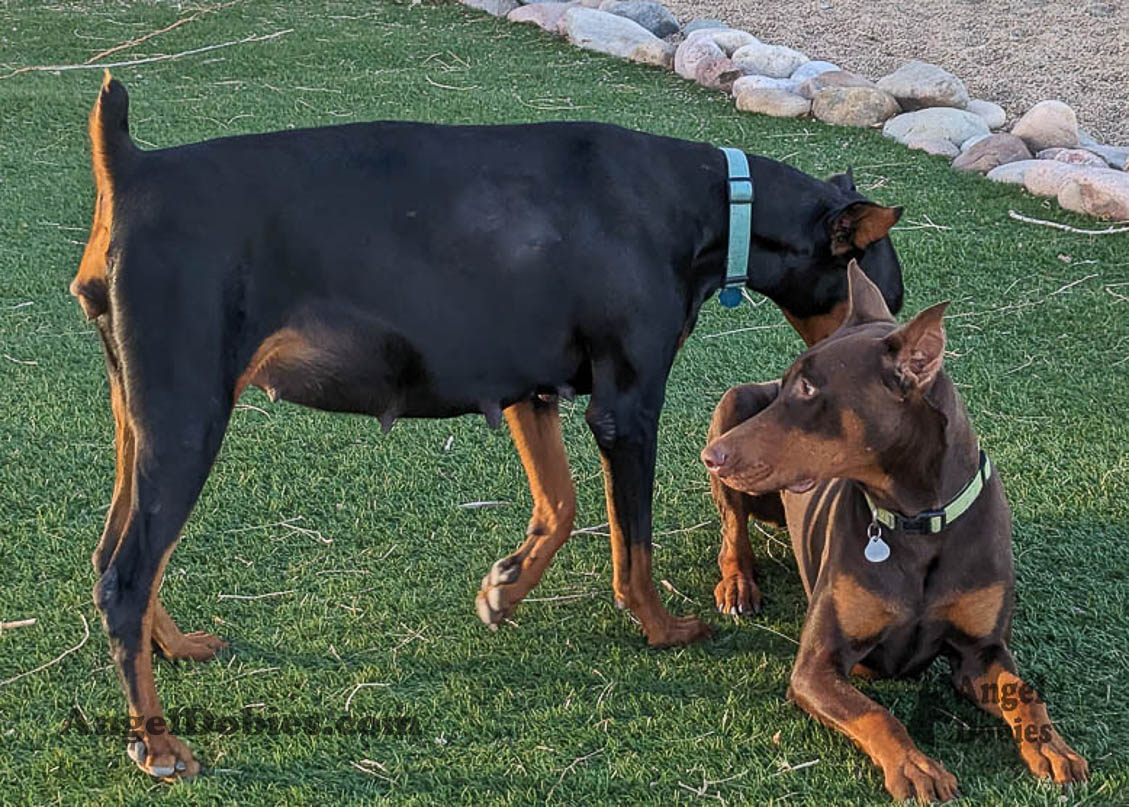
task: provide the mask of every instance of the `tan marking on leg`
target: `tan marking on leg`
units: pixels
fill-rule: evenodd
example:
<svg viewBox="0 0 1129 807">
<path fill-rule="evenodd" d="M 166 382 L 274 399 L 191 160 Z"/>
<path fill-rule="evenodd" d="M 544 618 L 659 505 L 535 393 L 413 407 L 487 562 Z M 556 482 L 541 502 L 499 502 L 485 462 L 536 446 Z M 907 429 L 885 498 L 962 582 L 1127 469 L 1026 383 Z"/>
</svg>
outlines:
<svg viewBox="0 0 1129 807">
<path fill-rule="evenodd" d="M 998 664 L 993 664 L 987 672 L 970 681 L 973 692 L 963 692 L 982 708 L 1005 722 L 1027 767 L 1036 777 L 1053 779 L 1057 783 L 1084 781 L 1088 778 L 1089 768 L 1087 761 L 1068 745 L 1054 727 L 1045 706 L 1034 688 L 1026 684 L 1016 675 Z"/>
<path fill-rule="evenodd" d="M 654 647 L 664 647 L 689 643 L 710 636 L 710 627 L 696 617 L 675 617 L 668 612 L 659 600 L 652 576 L 651 551 L 635 543 L 629 547 L 630 575 L 628 593 L 628 607 L 641 622 L 649 644 Z"/>
<path fill-rule="evenodd" d="M 612 560 L 613 584 L 613 593 L 615 604 L 620 608 L 628 608 L 630 580 L 630 557 L 626 549 L 626 542 L 622 536 L 616 511 L 612 487 L 612 477 L 609 464 L 606 458 L 601 456 L 602 469 L 610 538 L 609 538 Z"/>
<path fill-rule="evenodd" d="M 528 479 L 534 503 L 526 540 L 516 552 L 497 562 L 485 578 L 477 598 L 479 615 L 491 628 L 497 625 L 537 584 L 556 552 L 571 534 L 575 512 L 575 495 L 560 428 L 559 415 L 556 404 L 535 407 L 531 401 L 525 401 L 508 407 L 504 413 Z"/>
<path fill-rule="evenodd" d="M 134 760 L 147 772 L 171 781 L 180 778 L 190 779 L 199 773 L 200 766 L 185 743 L 170 732 L 156 688 L 152 668 L 153 623 L 159 609 L 163 612 L 158 603 L 158 593 L 168 561 L 175 547 L 175 541 L 164 553 L 150 586 L 150 595 L 141 622 L 139 648 L 133 657 L 134 687 L 126 680 L 126 691 L 132 730 L 129 734 L 144 745 Z"/>
<path fill-rule="evenodd" d="M 982 638 L 992 633 L 997 626 L 1004 599 L 1006 586 L 1002 581 L 976 590 L 956 594 L 945 598 L 931 609 L 936 616 L 950 623 L 965 634 L 975 638 Z"/>
<path fill-rule="evenodd" d="M 153 643 L 167 659 L 174 660 L 189 660 L 203 662 L 211 659 L 228 644 L 212 634 L 200 631 L 185 635 L 177 626 L 159 600 L 154 601 L 152 621 Z"/>
<path fill-rule="evenodd" d="M 842 726 L 845 734 L 883 770 L 886 789 L 899 801 L 914 798 L 920 803 L 950 800 L 956 796 L 957 784 L 955 777 L 946 770 L 942 764 L 922 753 L 911 740 L 903 725 L 883 708 L 864 714 Z"/>
<path fill-rule="evenodd" d="M 136 441 L 133 427 L 127 413 L 122 382 L 119 375 L 112 372 L 109 381 L 112 411 L 115 425 L 115 479 L 110 507 L 108 511 L 101 538 L 92 557 L 93 566 L 100 575 L 117 547 L 128 525 L 132 500 L 133 474 Z"/>
<path fill-rule="evenodd" d="M 862 587 L 855 579 L 845 574 L 839 574 L 832 583 L 832 596 L 838 625 L 845 635 L 853 639 L 863 639 L 876 636 L 902 616 L 904 609 L 898 603 L 884 599 Z"/>
</svg>

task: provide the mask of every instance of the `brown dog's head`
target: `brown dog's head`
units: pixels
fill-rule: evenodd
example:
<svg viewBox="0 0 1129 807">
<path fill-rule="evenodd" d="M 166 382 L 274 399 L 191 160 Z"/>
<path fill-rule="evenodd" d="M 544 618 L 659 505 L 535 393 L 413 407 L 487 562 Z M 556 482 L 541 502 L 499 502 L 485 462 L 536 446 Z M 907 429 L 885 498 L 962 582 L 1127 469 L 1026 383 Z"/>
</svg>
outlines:
<svg viewBox="0 0 1129 807">
<path fill-rule="evenodd" d="M 702 451 L 702 461 L 728 486 L 753 494 L 782 490 L 802 492 L 827 479 L 848 478 L 885 487 L 887 469 L 916 444 L 932 435 L 923 434 L 925 398 L 941 370 L 945 340 L 942 316 L 948 302 L 925 309 L 905 325 L 898 328 L 879 290 L 852 260 L 849 269 L 849 309 L 842 325 L 829 337 L 803 353 L 785 373 L 776 399 L 760 413 L 717 438 Z"/>
</svg>

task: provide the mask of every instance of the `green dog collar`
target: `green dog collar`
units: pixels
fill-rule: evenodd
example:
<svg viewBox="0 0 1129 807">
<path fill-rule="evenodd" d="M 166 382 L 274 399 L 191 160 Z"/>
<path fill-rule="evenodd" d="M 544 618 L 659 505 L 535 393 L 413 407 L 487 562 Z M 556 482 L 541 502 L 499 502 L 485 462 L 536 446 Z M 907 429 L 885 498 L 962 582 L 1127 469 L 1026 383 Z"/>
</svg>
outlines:
<svg viewBox="0 0 1129 807">
<path fill-rule="evenodd" d="M 986 454 L 981 449 L 979 468 L 967 485 L 944 507 L 936 510 L 926 510 L 913 517 L 907 517 L 901 514 L 878 507 L 868 492 L 864 488 L 863 492 L 875 522 L 893 531 L 900 529 L 908 533 L 927 534 L 939 533 L 968 510 L 981 493 L 992 473 L 992 465 Z"/>
<path fill-rule="evenodd" d="M 752 204 L 755 197 L 753 184 L 746 155 L 738 149 L 725 147 L 721 149 L 727 159 L 728 182 L 729 232 L 727 252 L 726 275 L 719 298 L 721 303 L 730 309 L 739 305 L 742 291 L 748 280 L 748 262 L 750 251 L 752 215 Z"/>
</svg>

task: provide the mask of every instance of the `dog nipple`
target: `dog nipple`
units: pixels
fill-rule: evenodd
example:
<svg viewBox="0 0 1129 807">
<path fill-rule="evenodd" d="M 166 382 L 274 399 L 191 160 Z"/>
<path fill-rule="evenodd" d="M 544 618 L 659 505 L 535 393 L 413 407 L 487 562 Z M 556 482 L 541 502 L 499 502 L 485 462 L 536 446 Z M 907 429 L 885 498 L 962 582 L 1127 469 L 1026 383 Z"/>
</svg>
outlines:
<svg viewBox="0 0 1129 807">
<path fill-rule="evenodd" d="M 502 418 L 501 406 L 496 402 L 491 402 L 482 405 L 481 408 L 490 429 L 499 429 Z"/>
<path fill-rule="evenodd" d="M 379 416 L 379 419 L 383 433 L 386 434 L 390 432 L 396 421 L 396 414 L 390 410 L 383 413 Z"/>
</svg>

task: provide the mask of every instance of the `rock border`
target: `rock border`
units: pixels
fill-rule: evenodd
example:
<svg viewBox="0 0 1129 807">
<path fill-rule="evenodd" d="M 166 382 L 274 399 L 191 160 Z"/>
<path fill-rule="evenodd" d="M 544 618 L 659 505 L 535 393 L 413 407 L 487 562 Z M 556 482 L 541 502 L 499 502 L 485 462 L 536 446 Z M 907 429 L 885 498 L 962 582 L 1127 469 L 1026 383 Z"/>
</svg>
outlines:
<svg viewBox="0 0 1129 807">
<path fill-rule="evenodd" d="M 731 96 L 739 110 L 778 117 L 812 117 L 830 125 L 881 128 L 882 134 L 912 148 L 949 159 L 955 170 L 985 174 L 989 180 L 1021 185 L 1035 195 L 1053 197 L 1067 210 L 1107 219 L 1129 220 L 1129 147 L 1100 144 L 1079 126 L 1075 111 L 1058 100 L 1044 100 L 1034 105 L 1005 133 L 1006 113 L 1002 107 L 988 100 L 971 98 L 962 80 L 934 64 L 912 59 L 876 81 L 782 45 L 763 42 L 754 35 L 714 19 L 694 19 L 681 25 L 673 13 L 657 0 L 455 0 L 463 4 L 515 22 L 533 24 L 582 48 L 671 70 L 683 78 Z"/>
</svg>

